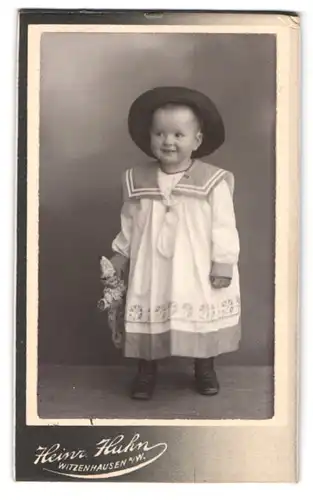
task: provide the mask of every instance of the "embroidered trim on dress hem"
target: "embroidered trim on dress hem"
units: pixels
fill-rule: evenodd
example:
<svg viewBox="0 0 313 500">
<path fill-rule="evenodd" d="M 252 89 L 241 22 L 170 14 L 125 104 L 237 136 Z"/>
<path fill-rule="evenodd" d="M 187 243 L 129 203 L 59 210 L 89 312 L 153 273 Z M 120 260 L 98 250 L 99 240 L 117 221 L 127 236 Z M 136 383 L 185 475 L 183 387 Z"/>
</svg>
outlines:
<svg viewBox="0 0 313 500">
<path fill-rule="evenodd" d="M 169 302 L 156 306 L 152 314 L 151 313 L 150 309 L 145 309 L 139 304 L 132 304 L 127 307 L 125 317 L 126 321 L 130 323 L 134 322 L 147 323 L 162 323 L 171 319 L 176 320 L 188 320 L 188 322 L 213 322 L 240 314 L 240 297 L 237 296 L 233 299 L 228 299 L 224 300 L 217 305 L 204 303 L 199 305 L 196 308 L 193 304 L 189 303 L 178 304 L 177 302 Z"/>
</svg>

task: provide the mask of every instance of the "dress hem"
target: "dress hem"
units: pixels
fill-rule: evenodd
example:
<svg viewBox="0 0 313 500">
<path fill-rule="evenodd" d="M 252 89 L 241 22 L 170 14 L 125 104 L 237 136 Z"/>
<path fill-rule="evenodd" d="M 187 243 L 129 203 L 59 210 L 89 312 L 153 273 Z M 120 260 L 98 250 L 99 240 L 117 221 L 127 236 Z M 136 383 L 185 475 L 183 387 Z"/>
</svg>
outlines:
<svg viewBox="0 0 313 500">
<path fill-rule="evenodd" d="M 215 332 L 203 333 L 193 333 L 177 330 L 171 330 L 158 334 L 153 335 L 140 333 L 125 333 L 124 354 L 125 358 L 150 359 L 161 359 L 173 356 L 181 357 L 202 358 L 214 357 L 224 353 L 232 352 L 238 350 L 241 337 L 241 328 L 239 323 L 237 325 L 222 329 Z"/>
</svg>

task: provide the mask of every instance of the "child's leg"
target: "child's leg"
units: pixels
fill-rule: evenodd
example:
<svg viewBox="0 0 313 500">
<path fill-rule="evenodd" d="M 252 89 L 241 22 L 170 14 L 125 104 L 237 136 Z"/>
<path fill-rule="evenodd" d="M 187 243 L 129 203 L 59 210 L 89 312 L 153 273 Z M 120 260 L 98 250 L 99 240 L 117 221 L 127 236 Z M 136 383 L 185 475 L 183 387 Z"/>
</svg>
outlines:
<svg viewBox="0 0 313 500">
<path fill-rule="evenodd" d="M 195 372 L 196 387 L 197 391 L 201 394 L 210 396 L 218 394 L 219 390 L 219 385 L 216 373 L 214 367 L 214 357 L 209 358 L 196 358 L 194 366 Z"/>
<path fill-rule="evenodd" d="M 146 400 L 151 398 L 153 394 L 155 388 L 157 372 L 157 364 L 156 360 L 150 360 L 140 359 L 138 362 L 138 371 L 136 376 L 134 380 L 131 392 L 131 397 L 134 399 Z"/>
</svg>

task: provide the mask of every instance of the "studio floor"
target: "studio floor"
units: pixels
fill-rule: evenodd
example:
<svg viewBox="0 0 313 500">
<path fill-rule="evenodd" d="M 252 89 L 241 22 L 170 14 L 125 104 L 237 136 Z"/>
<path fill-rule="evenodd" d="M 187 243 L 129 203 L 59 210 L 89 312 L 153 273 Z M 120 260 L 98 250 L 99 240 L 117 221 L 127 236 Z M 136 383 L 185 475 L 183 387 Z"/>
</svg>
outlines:
<svg viewBox="0 0 313 500">
<path fill-rule="evenodd" d="M 135 366 L 109 366 L 105 367 L 85 366 L 61 366 L 49 365 L 41 366 L 39 370 L 38 397 L 38 413 L 41 418 L 54 419 L 77 419 L 81 418 L 94 419 L 116 418 L 127 419 L 267 419 L 273 417 L 273 367 L 229 366 L 216 367 L 221 387 L 220 394 L 212 397 L 202 396 L 194 392 L 192 366 L 183 364 L 174 367 L 160 366 L 158 382 L 153 399 L 149 401 L 134 401 L 129 398 L 129 387 L 135 371 Z"/>
</svg>

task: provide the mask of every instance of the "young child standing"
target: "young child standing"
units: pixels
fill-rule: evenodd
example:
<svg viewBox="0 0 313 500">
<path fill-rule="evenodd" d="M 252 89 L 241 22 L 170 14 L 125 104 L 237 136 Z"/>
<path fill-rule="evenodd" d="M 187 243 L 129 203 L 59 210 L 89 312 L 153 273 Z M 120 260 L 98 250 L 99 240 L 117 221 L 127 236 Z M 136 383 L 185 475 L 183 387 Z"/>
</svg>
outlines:
<svg viewBox="0 0 313 500">
<path fill-rule="evenodd" d="M 119 277 L 125 277 L 128 283 L 125 312 L 125 335 L 124 356 L 138 359 L 138 371 L 132 387 L 131 396 L 136 399 L 150 399 L 155 388 L 157 373 L 157 360 L 171 356 L 194 357 L 195 379 L 197 391 L 204 395 L 218 394 L 219 385 L 214 367 L 214 358 L 220 354 L 236 350 L 240 340 L 240 293 L 238 267 L 239 245 L 233 202 L 234 179 L 232 173 L 200 161 L 201 157 L 208 155 L 221 146 L 225 138 L 223 121 L 213 102 L 200 92 L 182 87 L 157 87 L 139 96 L 131 106 L 128 122 L 130 135 L 138 147 L 152 159 L 126 171 L 123 176 L 123 204 L 121 212 L 121 230 L 112 243 L 114 254 L 111 261 Z"/>
</svg>

